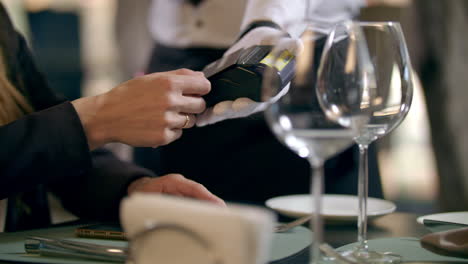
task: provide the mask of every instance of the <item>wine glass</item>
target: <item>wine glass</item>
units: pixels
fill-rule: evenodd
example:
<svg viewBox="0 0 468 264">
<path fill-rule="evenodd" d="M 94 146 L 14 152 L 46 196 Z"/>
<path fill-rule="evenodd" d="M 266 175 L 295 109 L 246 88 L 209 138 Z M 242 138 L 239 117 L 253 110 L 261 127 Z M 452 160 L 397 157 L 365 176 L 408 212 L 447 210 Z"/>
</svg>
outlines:
<svg viewBox="0 0 468 264">
<path fill-rule="evenodd" d="M 413 91 L 412 69 L 405 41 L 400 24 L 396 22 L 353 22 L 356 26 L 360 27 L 374 68 L 374 87 L 371 91 L 373 99 L 372 115 L 368 121 L 361 129 L 355 140 L 359 147 L 359 170 L 358 189 L 359 203 L 358 226 L 358 246 L 353 250 L 341 253 L 342 255 L 366 263 L 401 263 L 401 257 L 391 253 L 382 253 L 369 250 L 367 240 L 367 209 L 368 187 L 368 146 L 377 139 L 386 135 L 400 124 L 409 111 L 412 99 Z"/>
<path fill-rule="evenodd" d="M 342 51 L 344 55 L 343 62 L 354 66 L 349 68 L 339 76 L 342 89 L 333 90 L 336 96 L 329 97 L 322 103 L 323 99 L 333 87 L 326 85 L 317 90 L 316 79 L 321 54 L 326 42 L 327 36 L 317 31 L 320 26 L 305 20 L 289 23 L 285 28 L 290 32 L 301 30 L 302 34 L 297 39 L 291 38 L 285 38 L 280 40 L 263 62 L 266 67 L 264 74 L 262 89 L 262 100 L 271 103 L 265 111 L 266 120 L 271 129 L 278 139 L 301 157 L 307 158 L 311 166 L 312 172 L 312 183 L 311 187 L 314 216 L 312 223 L 313 234 L 311 252 L 312 259 L 311 263 L 318 263 L 321 259 L 319 247 L 323 239 L 323 226 L 321 216 L 321 197 L 323 190 L 323 165 L 325 160 L 349 147 L 362 126 L 368 118 L 364 110 L 367 106 L 366 98 L 367 83 L 362 81 L 366 75 L 372 75 L 372 65 L 368 57 L 360 54 L 367 52 L 361 37 L 356 37 L 360 32 L 351 30 L 345 31 L 350 41 L 343 42 Z M 334 112 L 340 112 L 340 122 L 329 119 L 322 108 Z"/>
</svg>

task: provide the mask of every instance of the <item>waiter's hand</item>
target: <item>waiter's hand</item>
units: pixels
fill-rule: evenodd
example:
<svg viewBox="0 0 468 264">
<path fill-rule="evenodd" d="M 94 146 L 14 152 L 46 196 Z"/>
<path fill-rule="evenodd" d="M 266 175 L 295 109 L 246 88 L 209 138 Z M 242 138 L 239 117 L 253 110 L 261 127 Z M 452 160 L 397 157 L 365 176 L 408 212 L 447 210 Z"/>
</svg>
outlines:
<svg viewBox="0 0 468 264">
<path fill-rule="evenodd" d="M 213 194 L 209 191 L 202 185 L 198 183 L 186 178 L 179 174 L 169 174 L 164 176 L 155 178 L 144 177 L 136 180 L 130 184 L 127 191 L 129 195 L 135 192 L 150 192 L 174 195 L 193 198 L 207 201 L 212 202 L 218 204 L 222 206 L 226 206 L 223 200 Z"/>
<path fill-rule="evenodd" d="M 240 39 L 227 50 L 222 56 L 227 56 L 241 49 L 245 49 L 253 46 L 260 45 L 274 45 L 277 41 L 285 36 L 284 32 L 278 29 L 265 26 L 261 26 L 263 27 L 258 27 L 251 30 Z"/>
<path fill-rule="evenodd" d="M 72 102 L 81 120 L 91 150 L 110 142 L 119 142 L 134 146 L 154 147 L 167 144 L 179 138 L 182 133 L 182 129 L 192 127 L 195 122 L 195 115 L 204 111 L 206 102 L 201 97 L 209 92 L 211 88 L 210 82 L 206 79 L 202 73 L 184 69 L 168 72 L 154 73 L 136 78 L 123 83 L 108 92 L 98 96 L 82 98 Z"/>
<path fill-rule="evenodd" d="M 241 49 L 245 49 L 257 45 L 269 45 L 280 48 L 283 50 L 287 50 L 291 53 L 296 55 L 303 50 L 303 44 L 301 40 L 296 38 L 292 38 L 280 30 L 272 27 L 262 26 L 253 29 L 246 34 L 237 42 L 226 51 L 223 57 L 227 56 Z M 223 101 L 207 109 L 201 114 L 197 116 L 197 126 L 204 126 L 216 123 L 228 119 L 245 117 L 263 110 L 265 109 L 260 102 L 256 102 L 239 94 L 238 99 L 231 101 Z M 274 47 L 272 51 L 278 51 Z M 262 87 L 258 87 L 259 90 Z"/>
</svg>

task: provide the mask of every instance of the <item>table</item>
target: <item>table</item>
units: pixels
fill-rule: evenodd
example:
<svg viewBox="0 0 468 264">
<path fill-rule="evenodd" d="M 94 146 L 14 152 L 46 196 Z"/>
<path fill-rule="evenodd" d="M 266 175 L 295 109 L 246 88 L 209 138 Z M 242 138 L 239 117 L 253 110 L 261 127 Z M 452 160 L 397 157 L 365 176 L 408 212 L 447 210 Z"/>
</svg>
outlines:
<svg viewBox="0 0 468 264">
<path fill-rule="evenodd" d="M 420 224 L 416 222 L 418 216 L 414 214 L 397 212 L 376 219 L 368 225 L 368 239 L 372 239 L 386 237 L 415 237 L 419 238 L 424 235 L 429 233 L 430 231 Z M 357 225 L 338 225 L 326 225 L 325 227 L 324 240 L 335 248 L 358 241 L 357 240 Z M 274 264 L 308 264 L 309 250 L 305 249 L 298 254 L 282 261 L 274 262 Z"/>
<path fill-rule="evenodd" d="M 375 220 L 369 225 L 368 232 L 368 238 L 371 239 L 385 237 L 416 237 L 418 238 L 425 234 L 429 233 L 429 230 L 416 222 L 417 215 L 405 213 L 400 213 L 396 212 L 379 218 Z M 325 229 L 325 241 L 334 247 L 339 247 L 357 241 L 357 229 L 356 224 L 350 224 L 348 225 L 327 225 Z M 305 248 L 305 249 L 294 255 L 278 261 L 272 262 L 272 264 L 304 264 L 308 263 L 309 248 Z M 0 262 L 1 263 L 12 263 L 10 262 Z"/>
<path fill-rule="evenodd" d="M 414 214 L 397 212 L 376 219 L 368 225 L 368 239 L 372 239 L 384 237 L 415 237 L 419 238 L 424 235 L 430 233 L 430 231 L 422 225 L 416 222 L 418 216 Z M 348 226 L 338 226 L 327 226 L 325 233 L 325 241 L 336 248 L 350 243 L 356 242 L 358 229 L 356 225 Z"/>
</svg>

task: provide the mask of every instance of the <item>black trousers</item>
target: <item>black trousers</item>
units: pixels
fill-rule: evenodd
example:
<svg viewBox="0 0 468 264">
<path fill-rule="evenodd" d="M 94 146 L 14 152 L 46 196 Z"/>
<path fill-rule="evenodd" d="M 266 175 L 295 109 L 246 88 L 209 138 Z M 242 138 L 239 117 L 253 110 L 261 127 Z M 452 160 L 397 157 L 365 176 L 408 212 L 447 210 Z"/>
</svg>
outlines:
<svg viewBox="0 0 468 264">
<path fill-rule="evenodd" d="M 156 149 L 148 148 L 135 148 L 135 162 L 154 171 L 160 175 L 170 173 L 179 173 L 204 185 L 215 194 L 228 201 L 255 203 L 261 204 L 267 199 L 275 196 L 291 194 L 306 193 L 310 192 L 310 167 L 306 159 L 301 158 L 279 142 L 271 132 L 266 123 L 262 113 L 244 118 L 229 120 L 204 127 L 195 127 L 184 131 L 180 139 L 168 145 Z M 148 68 L 148 72 L 168 71 L 184 67 L 196 70 L 200 70 L 209 63 L 221 57 L 225 50 L 221 50 L 202 48 L 178 49 L 156 45 L 153 52 Z M 325 193 L 357 194 L 358 156 L 357 147 L 351 147 L 341 154 L 327 161 L 325 165 Z M 370 159 L 369 196 L 382 198 L 383 194 L 378 169 L 375 148 L 371 146 L 369 155 Z"/>
</svg>

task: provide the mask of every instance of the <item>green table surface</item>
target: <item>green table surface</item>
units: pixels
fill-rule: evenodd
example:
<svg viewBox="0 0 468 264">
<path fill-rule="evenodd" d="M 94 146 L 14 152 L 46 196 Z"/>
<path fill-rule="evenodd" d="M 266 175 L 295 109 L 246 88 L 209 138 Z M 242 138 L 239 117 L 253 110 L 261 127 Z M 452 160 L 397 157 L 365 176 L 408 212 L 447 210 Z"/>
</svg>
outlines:
<svg viewBox="0 0 468 264">
<path fill-rule="evenodd" d="M 24 247 L 24 243 L 27 236 L 42 236 L 54 238 L 68 239 L 72 240 L 111 246 L 127 246 L 127 242 L 115 240 L 82 238 L 76 237 L 74 231 L 79 225 L 68 226 L 52 228 L 0 234 L 0 261 L 8 263 L 29 263 L 74 264 L 101 263 L 113 263 L 108 262 L 75 258 L 69 258 L 49 257 L 29 254 L 25 253 Z M 293 256 L 305 250 L 310 244 L 312 234 L 309 229 L 303 226 L 299 226 L 287 232 L 274 234 L 272 248 L 270 256 L 270 262 L 278 262 Z"/>
<path fill-rule="evenodd" d="M 429 260 L 441 263 L 468 263 L 468 259 L 453 258 L 436 255 L 422 248 L 419 244 L 419 240 L 422 236 L 431 232 L 431 231 L 415 221 L 419 215 L 397 212 L 376 219 L 369 224 L 368 235 L 370 247 L 382 251 L 390 251 L 402 255 L 405 261 L 419 261 L 426 264 Z M 0 263 L 65 263 L 77 263 L 81 264 L 88 263 L 102 263 L 104 262 L 89 261 L 78 259 L 68 259 L 46 258 L 24 254 L 24 238 L 29 235 L 39 235 L 62 238 L 76 238 L 72 232 L 77 225 L 56 228 L 0 234 Z M 278 264 L 308 264 L 308 250 L 311 234 L 310 230 L 304 227 L 298 227 L 290 232 L 275 234 L 270 259 L 271 263 Z M 324 240 L 335 248 L 346 249 L 352 248 L 357 239 L 357 229 L 355 224 L 337 225 L 326 225 Z M 94 239 L 90 240 L 79 238 L 85 241 L 90 241 L 98 243 L 116 243 L 120 245 L 126 242 Z"/>
</svg>

